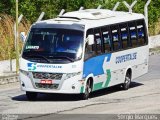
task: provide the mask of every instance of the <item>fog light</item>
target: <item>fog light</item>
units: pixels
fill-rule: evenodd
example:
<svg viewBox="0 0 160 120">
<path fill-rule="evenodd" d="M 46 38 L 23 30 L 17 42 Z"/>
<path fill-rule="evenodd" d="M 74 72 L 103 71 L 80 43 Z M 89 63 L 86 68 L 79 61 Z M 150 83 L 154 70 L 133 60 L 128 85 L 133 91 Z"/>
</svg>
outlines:
<svg viewBox="0 0 160 120">
<path fill-rule="evenodd" d="M 72 85 L 72 89 L 75 89 L 75 87 L 76 86 Z"/>
<path fill-rule="evenodd" d="M 22 87 L 25 87 L 25 85 L 23 81 L 22 80 L 22 84 L 21 82 Z"/>
</svg>

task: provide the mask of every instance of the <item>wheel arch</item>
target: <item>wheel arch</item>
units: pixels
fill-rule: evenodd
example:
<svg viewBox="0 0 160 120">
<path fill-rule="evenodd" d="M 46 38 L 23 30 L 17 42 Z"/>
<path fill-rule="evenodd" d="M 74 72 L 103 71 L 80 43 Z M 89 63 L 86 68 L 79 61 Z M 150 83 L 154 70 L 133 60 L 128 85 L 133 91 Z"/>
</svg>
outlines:
<svg viewBox="0 0 160 120">
<path fill-rule="evenodd" d="M 90 81 L 90 86 L 93 91 L 93 84 L 94 86 L 93 81 L 93 77 L 89 77 L 87 80 L 87 82 Z"/>
<path fill-rule="evenodd" d="M 131 67 L 129 67 L 126 69 L 125 76 L 128 72 L 132 80 L 132 74 L 133 72 Z"/>
<path fill-rule="evenodd" d="M 85 79 L 85 84 L 84 85 L 85 87 L 87 83 L 90 79 L 91 83 L 91 87 L 93 91 L 94 83 L 94 75 L 93 74 L 89 74 Z M 83 90 L 83 92 L 84 92 L 84 91 Z"/>
</svg>

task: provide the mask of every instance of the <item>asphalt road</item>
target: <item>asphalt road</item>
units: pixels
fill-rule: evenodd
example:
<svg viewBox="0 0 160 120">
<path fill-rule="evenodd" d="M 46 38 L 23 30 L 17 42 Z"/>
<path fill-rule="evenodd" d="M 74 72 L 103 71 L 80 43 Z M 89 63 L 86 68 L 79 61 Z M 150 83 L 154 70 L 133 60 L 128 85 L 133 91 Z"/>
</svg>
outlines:
<svg viewBox="0 0 160 120">
<path fill-rule="evenodd" d="M 129 116 L 130 117 L 134 117 L 138 114 L 160 114 L 160 59 L 160 55 L 154 55 L 150 57 L 149 65 L 149 70 L 148 74 L 134 80 L 131 87 L 128 91 L 124 91 L 120 90 L 116 87 L 112 87 L 96 92 L 94 92 L 89 100 L 79 100 L 77 95 L 68 95 L 48 94 L 46 95 L 42 94 L 38 96 L 38 100 L 33 102 L 28 101 L 26 97 L 24 92 L 20 91 L 19 84 L 15 83 L 10 85 L 0 86 L 0 114 L 2 115 L 0 119 L 10 114 L 15 114 L 13 115 L 22 114 L 18 116 L 18 118 L 21 118 L 29 120 L 36 119 L 42 120 L 46 119 L 67 120 L 83 119 L 102 120 L 107 118 L 109 120 L 115 120 L 117 119 L 128 120 L 128 116 L 121 116 L 119 115 L 124 114 L 134 114 L 134 116 Z M 160 119 L 160 117 L 151 116 L 155 118 Z M 11 117 L 17 117 L 17 116 L 8 116 Z"/>
</svg>

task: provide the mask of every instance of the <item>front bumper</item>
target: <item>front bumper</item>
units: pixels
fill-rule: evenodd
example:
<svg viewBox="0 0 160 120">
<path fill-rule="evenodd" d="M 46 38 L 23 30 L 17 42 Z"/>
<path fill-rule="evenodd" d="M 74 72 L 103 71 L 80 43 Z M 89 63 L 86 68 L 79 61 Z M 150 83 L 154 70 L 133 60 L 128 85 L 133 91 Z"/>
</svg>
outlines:
<svg viewBox="0 0 160 120">
<path fill-rule="evenodd" d="M 65 80 L 61 80 L 55 81 L 56 84 L 60 84 L 59 85 L 57 89 L 53 88 L 54 89 L 41 88 L 37 88 L 34 81 L 33 77 L 30 75 L 26 75 L 22 73 L 20 73 L 19 77 L 21 85 L 21 89 L 24 91 L 36 92 L 41 93 L 55 93 L 70 94 L 78 94 L 84 92 L 80 89 L 83 87 L 84 83 L 81 79 L 80 81 L 81 75 L 78 75 L 71 78 Z"/>
</svg>

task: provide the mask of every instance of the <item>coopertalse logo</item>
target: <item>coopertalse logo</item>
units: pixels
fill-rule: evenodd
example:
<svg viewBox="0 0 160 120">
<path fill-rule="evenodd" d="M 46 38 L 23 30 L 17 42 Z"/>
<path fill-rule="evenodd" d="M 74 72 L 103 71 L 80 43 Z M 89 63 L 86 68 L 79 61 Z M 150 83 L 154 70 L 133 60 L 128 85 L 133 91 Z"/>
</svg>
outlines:
<svg viewBox="0 0 160 120">
<path fill-rule="evenodd" d="M 41 64 L 43 65 L 37 65 L 37 68 L 62 68 L 62 66 L 54 65 L 50 65 L 44 64 L 46 65 Z"/>
<path fill-rule="evenodd" d="M 43 68 L 54 69 L 59 69 L 63 67 L 61 66 L 56 65 L 52 65 L 44 64 L 45 65 L 42 64 L 38 65 L 37 63 L 30 63 L 26 64 L 28 65 L 28 70 L 33 71 L 39 68 L 39 69 Z"/>
<path fill-rule="evenodd" d="M 28 66 L 28 70 L 32 71 L 36 70 L 37 66 L 36 67 L 36 63 L 28 63 L 27 66 Z"/>
<path fill-rule="evenodd" d="M 129 54 L 128 54 L 116 57 L 116 64 L 122 63 L 125 62 L 137 59 L 137 52 Z"/>
</svg>

